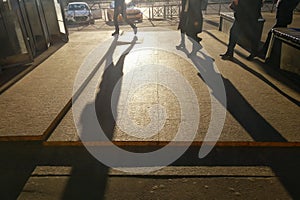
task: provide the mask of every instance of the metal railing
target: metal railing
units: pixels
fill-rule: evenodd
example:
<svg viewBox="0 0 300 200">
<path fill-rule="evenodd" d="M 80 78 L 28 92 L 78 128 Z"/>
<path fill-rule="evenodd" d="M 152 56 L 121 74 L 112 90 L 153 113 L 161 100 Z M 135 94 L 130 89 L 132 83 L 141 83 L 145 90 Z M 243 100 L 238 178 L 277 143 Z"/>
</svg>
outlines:
<svg viewBox="0 0 300 200">
<path fill-rule="evenodd" d="M 179 17 L 181 5 L 179 4 L 175 4 L 173 5 L 160 5 L 162 6 L 156 5 L 152 5 L 148 8 L 149 10 L 149 19 L 170 19 L 177 18 Z"/>
<path fill-rule="evenodd" d="M 171 19 L 178 18 L 181 10 L 181 0 L 132 0 L 136 5 L 139 8 L 143 11 L 145 19 L 155 20 L 156 19 Z M 233 11 L 228 6 L 232 0 L 208 0 L 207 8 L 202 12 L 207 15 L 212 14 L 219 14 L 222 12 L 229 12 Z M 107 18 L 107 11 L 112 0 L 111 1 L 103 0 L 85 0 L 89 4 L 90 4 L 92 8 L 97 4 L 98 9 L 102 10 L 102 17 L 106 22 Z M 272 12 L 276 9 L 275 6 L 276 0 L 265 0 L 262 8 L 262 12 Z"/>
</svg>

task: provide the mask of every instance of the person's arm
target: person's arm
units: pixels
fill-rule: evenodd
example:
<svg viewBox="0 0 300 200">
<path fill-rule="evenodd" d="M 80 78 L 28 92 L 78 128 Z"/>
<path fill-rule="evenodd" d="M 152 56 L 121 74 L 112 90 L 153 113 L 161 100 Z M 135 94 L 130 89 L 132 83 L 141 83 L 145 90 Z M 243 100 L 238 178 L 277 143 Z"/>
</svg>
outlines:
<svg viewBox="0 0 300 200">
<path fill-rule="evenodd" d="M 231 9 L 235 11 L 237 6 L 238 6 L 238 1 L 240 0 L 233 0 L 229 6 Z"/>
<path fill-rule="evenodd" d="M 236 7 L 238 5 L 238 1 L 240 0 L 233 0 L 233 3 Z"/>
</svg>

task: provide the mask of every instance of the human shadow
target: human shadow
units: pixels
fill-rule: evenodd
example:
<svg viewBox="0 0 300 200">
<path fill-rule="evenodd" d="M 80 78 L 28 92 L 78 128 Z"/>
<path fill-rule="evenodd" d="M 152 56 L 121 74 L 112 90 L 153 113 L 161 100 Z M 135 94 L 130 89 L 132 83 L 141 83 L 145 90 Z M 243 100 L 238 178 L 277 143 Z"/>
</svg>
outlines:
<svg viewBox="0 0 300 200">
<path fill-rule="evenodd" d="M 104 199 L 105 190 L 107 183 L 108 170 L 109 171 L 108 167 L 101 163 L 95 158 L 83 147 L 78 147 L 74 148 L 66 147 L 64 148 L 62 147 L 59 149 L 62 155 L 66 156 L 65 158 L 62 156 L 57 156 L 61 159 L 56 158 L 48 159 L 53 153 L 59 153 L 57 149 L 47 150 L 47 154 L 51 154 L 45 157 L 49 160 L 51 160 L 51 165 L 66 166 L 70 166 L 72 170 L 65 189 L 64 190 L 62 199 Z"/>
<path fill-rule="evenodd" d="M 290 88 L 298 92 L 300 92 L 299 86 L 292 83 L 291 78 L 292 76 L 287 74 L 286 72 L 283 73 L 282 70 L 275 69 L 272 67 L 256 59 L 252 61 L 255 62 L 259 65 L 263 67 L 263 69 L 266 73 L 274 78 L 279 81 L 285 84 Z M 283 96 L 296 105 L 300 106 L 300 102 L 286 93 L 270 81 L 260 73 L 256 71 L 249 67 L 239 60 L 235 58 L 232 61 L 241 67 L 245 70 L 252 74 L 267 84 L 281 95 Z M 227 44 L 213 34 L 208 31 L 205 31 L 205 32 L 219 42 L 226 46 Z M 235 51 L 235 53 L 242 57 L 246 58 L 246 56 L 238 51 Z M 288 76 L 283 76 L 284 73 L 286 75 Z"/>
<path fill-rule="evenodd" d="M 108 171 L 108 168 L 95 159 L 85 148 L 81 147 L 65 147 L 44 148 L 41 142 L 20 142 L 12 143 L 1 143 L 0 154 L 1 152 L 0 169 L 0 199 L 17 199 L 22 192 L 25 185 L 29 179 L 32 173 L 38 165 L 49 166 L 70 166 L 72 169 L 66 188 L 64 189 L 62 199 L 102 199 L 103 197 L 106 184 L 106 179 Z M 76 101 L 78 97 L 90 82 L 104 62 L 110 62 L 113 53 L 117 45 L 118 37 L 115 37 L 104 56 L 87 76 L 73 96 L 73 102 Z M 30 191 L 25 191 L 25 193 Z"/>
<path fill-rule="evenodd" d="M 121 85 L 122 81 L 124 62 L 127 55 L 132 49 L 136 43 L 137 37 L 135 36 L 131 42 L 126 44 L 131 44 L 122 54 L 115 65 L 111 58 L 107 60 L 111 60 L 104 72 L 102 78 L 101 83 L 99 86 L 99 91 L 96 97 L 96 103 L 95 101 L 96 108 L 96 112 L 99 123 L 102 129 L 108 138 L 112 140 L 114 128 L 116 123 L 115 118 L 117 118 L 117 113 L 113 113 L 112 106 L 116 106 L 118 102 L 118 98 L 121 92 L 121 87 L 116 87 L 117 83 Z M 112 98 L 115 98 L 113 102 L 112 103 Z M 122 43 L 125 44 L 127 43 Z"/>
<path fill-rule="evenodd" d="M 38 160 L 40 156 L 41 148 L 40 142 L 7 142 L 9 141 L 3 142 L 3 140 L 0 144 L 0 177 L 0 199 L 17 199 L 22 192 L 24 187 L 29 179 L 37 164 Z"/>
<path fill-rule="evenodd" d="M 270 168 L 274 174 L 270 178 L 270 175 L 262 175 L 258 178 L 267 180 L 273 177 L 275 181 L 278 180 L 287 192 L 291 199 L 298 199 L 300 194 L 299 185 L 299 180 L 300 176 L 299 172 L 300 164 L 300 147 L 276 147 L 267 145 L 265 146 L 257 147 L 249 146 L 215 146 L 212 150 L 209 155 L 200 160 L 197 156 L 199 148 L 195 147 L 191 147 L 176 161 L 171 166 L 205 166 L 214 167 L 218 166 L 227 168 L 228 167 L 238 167 L 246 169 L 248 167 L 258 168 L 263 167 Z M 253 173 L 251 175 L 241 175 L 249 178 L 253 176 L 254 179 L 258 177 L 259 172 L 257 173 Z M 196 175 L 192 175 L 189 177 L 200 177 L 197 173 Z M 229 176 L 225 174 L 231 172 L 226 172 L 220 176 Z M 270 185 L 270 187 L 274 187 L 274 185 Z"/>
<path fill-rule="evenodd" d="M 212 94 L 227 110 L 239 123 L 247 132 L 254 141 L 261 142 L 286 142 L 287 140 L 270 124 L 257 112 L 241 94 L 235 86 L 227 79 L 220 74 L 222 80 L 224 84 L 226 95 L 226 103 L 221 97 L 219 92 L 220 88 L 215 87 L 214 82 L 216 80 L 210 80 L 216 73 L 212 58 L 201 51 L 199 52 L 200 56 L 196 55 L 190 55 L 186 48 L 180 49 L 188 56 L 199 71 L 199 76 L 207 85 L 212 91 Z"/>
<path fill-rule="evenodd" d="M 91 155 L 83 146 L 77 146 L 71 147 L 67 145 L 65 146 L 45 146 L 40 142 L 31 142 L 25 141 L 23 142 L 1 142 L 0 151 L 1 156 L 0 161 L 0 199 L 26 199 L 35 197 L 37 199 L 36 193 L 41 199 L 41 194 L 46 196 L 50 199 L 55 197 L 51 196 L 56 194 L 48 193 L 47 189 L 51 188 L 63 192 L 58 194 L 61 195 L 61 199 L 103 199 L 104 192 L 105 192 L 108 169 Z M 58 182 L 63 182 L 68 177 L 67 187 L 62 189 L 55 185 Z M 65 174 L 59 167 L 72 168 L 71 174 Z M 47 166 L 46 168 L 41 171 L 37 170 L 36 175 L 32 173 L 39 167 Z M 52 175 L 53 171 L 50 169 L 54 167 L 56 172 Z"/>
<path fill-rule="evenodd" d="M 258 78 L 267 84 L 271 87 L 281 95 L 288 99 L 289 101 L 298 106 L 300 106 L 300 102 L 296 99 L 290 96 L 282 90 L 275 85 L 270 81 L 262 75 L 249 67 L 239 60 L 237 59 L 235 59 L 232 61 L 241 67 L 245 70 L 256 76 Z M 275 72 L 271 72 L 271 74 L 274 74 L 273 77 L 277 77 L 275 78 L 280 81 L 284 81 L 282 77 L 274 75 L 276 74 L 273 73 Z M 298 87 L 290 86 L 295 90 L 299 92 L 300 92 L 300 88 Z"/>
<path fill-rule="evenodd" d="M 200 160 L 192 156 L 197 154 L 192 152 L 199 150 L 191 148 L 179 159 L 173 165 L 185 165 L 181 163 L 189 163 L 197 166 L 201 165 L 214 166 L 269 166 L 293 198 L 299 198 L 299 191 L 297 188 L 297 183 L 299 180 L 298 170 L 300 163 L 297 155 L 299 155 L 299 148 L 295 147 L 296 148 L 264 147 L 245 147 L 233 146 L 230 148 L 225 148 L 216 146 L 212 151 L 210 155 Z M 221 75 L 225 87 L 227 103 L 226 105 L 220 101 L 227 110 L 239 123 L 256 142 L 287 142 L 287 140 L 253 108 L 230 81 Z M 207 85 L 212 90 L 212 94 L 218 101 L 220 97 L 213 89 L 210 84 L 211 82 L 202 77 L 210 77 L 210 74 L 216 73 L 213 63 L 213 59 L 204 53 L 198 51 L 199 56 L 195 55 L 191 56 L 186 48 L 180 49 L 188 56 L 199 71 L 198 75 Z"/>
<path fill-rule="evenodd" d="M 96 111 L 97 121 L 108 139 L 112 140 L 115 125 L 115 121 L 113 113 L 111 109 L 111 101 L 113 90 L 118 100 L 120 94 L 120 90 L 114 91 L 114 89 L 118 81 L 122 80 L 125 57 L 135 45 L 137 40 L 136 35 L 131 42 L 118 42 L 118 38 L 116 37 L 105 55 L 97 65 L 92 73 L 87 78 L 77 92 L 76 99 L 88 84 L 95 74 L 97 69 L 105 63 L 106 68 L 104 70 L 99 88 L 99 91 L 96 96 L 95 103 L 87 103 L 84 108 L 80 117 L 81 129 L 81 138 L 83 142 L 99 142 L 99 137 L 97 136 L 102 134 L 94 131 L 97 131 L 94 125 L 95 119 L 90 118 L 94 116 L 89 115 L 95 111 Z M 72 162 L 72 174 L 65 190 L 63 199 L 103 199 L 106 186 L 108 172 L 109 168 L 101 163 L 91 155 L 91 152 L 86 152 L 85 156 L 88 163 L 76 162 Z M 113 55 L 115 50 L 118 45 L 130 45 L 121 55 L 116 64 L 113 63 Z M 96 148 L 102 150 L 102 147 L 97 146 Z M 78 101 L 83 100 L 79 98 Z"/>
</svg>

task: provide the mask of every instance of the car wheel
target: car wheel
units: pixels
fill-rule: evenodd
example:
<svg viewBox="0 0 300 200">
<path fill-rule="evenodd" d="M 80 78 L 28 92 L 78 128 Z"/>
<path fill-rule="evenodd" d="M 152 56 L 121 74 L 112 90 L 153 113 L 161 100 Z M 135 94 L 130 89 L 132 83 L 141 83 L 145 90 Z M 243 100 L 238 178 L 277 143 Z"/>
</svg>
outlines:
<svg viewBox="0 0 300 200">
<path fill-rule="evenodd" d="M 67 24 L 70 25 L 76 24 L 75 23 L 75 22 L 71 20 L 67 20 Z"/>
</svg>

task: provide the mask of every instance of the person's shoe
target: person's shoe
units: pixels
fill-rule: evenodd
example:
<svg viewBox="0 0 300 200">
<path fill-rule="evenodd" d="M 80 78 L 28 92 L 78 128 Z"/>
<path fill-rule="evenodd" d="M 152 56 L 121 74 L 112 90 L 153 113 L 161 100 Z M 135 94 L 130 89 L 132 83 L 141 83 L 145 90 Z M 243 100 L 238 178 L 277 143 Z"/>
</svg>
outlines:
<svg viewBox="0 0 300 200">
<path fill-rule="evenodd" d="M 185 48 L 185 44 L 184 43 L 180 43 L 180 44 L 176 46 L 176 49 L 181 49 Z"/>
<path fill-rule="evenodd" d="M 229 53 L 225 52 L 227 53 L 221 54 L 220 53 L 221 59 L 226 60 L 232 60 L 233 58 L 233 54 Z"/>
<path fill-rule="evenodd" d="M 251 60 L 253 60 L 256 56 L 256 55 L 251 53 L 246 59 L 250 61 Z"/>
<path fill-rule="evenodd" d="M 202 38 L 201 37 L 196 37 L 198 38 L 197 41 L 199 44 L 202 40 Z"/>
<path fill-rule="evenodd" d="M 119 35 L 119 31 L 116 31 L 112 33 L 112 37 L 113 36 Z"/>
<path fill-rule="evenodd" d="M 137 33 L 137 27 L 134 27 L 133 29 L 135 36 Z"/>
<path fill-rule="evenodd" d="M 266 55 L 266 52 L 264 50 L 260 50 L 262 51 L 259 51 L 257 56 L 262 59 L 265 59 Z"/>
</svg>

